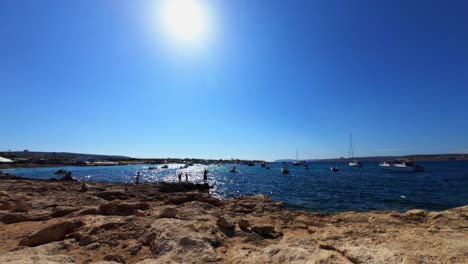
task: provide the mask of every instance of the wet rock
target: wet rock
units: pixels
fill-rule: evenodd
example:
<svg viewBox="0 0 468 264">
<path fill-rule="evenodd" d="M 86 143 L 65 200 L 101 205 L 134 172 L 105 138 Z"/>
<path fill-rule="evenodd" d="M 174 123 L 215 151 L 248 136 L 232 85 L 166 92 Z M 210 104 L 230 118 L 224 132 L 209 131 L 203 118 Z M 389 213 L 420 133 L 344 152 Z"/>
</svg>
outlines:
<svg viewBox="0 0 468 264">
<path fill-rule="evenodd" d="M 216 222 L 217 226 L 221 228 L 228 229 L 234 229 L 235 227 L 235 223 L 234 219 L 231 218 L 227 216 L 220 216 Z"/>
<path fill-rule="evenodd" d="M 27 246 L 31 247 L 49 243 L 54 241 L 58 241 L 63 240 L 66 235 L 72 233 L 78 228 L 85 224 L 81 221 L 67 221 L 55 224 L 54 224 L 43 229 L 35 233 L 29 237 L 19 242 L 19 246 Z"/>
<path fill-rule="evenodd" d="M 239 229 L 240 228 L 244 230 L 249 228 L 250 226 L 250 222 L 248 220 L 244 219 L 240 219 L 238 222 Z"/>
<path fill-rule="evenodd" d="M 175 218 L 179 211 L 175 208 L 164 208 L 159 214 L 159 218 Z"/>
<path fill-rule="evenodd" d="M 149 203 L 124 203 L 117 201 L 113 202 L 102 205 L 99 208 L 99 213 L 103 215 L 132 215 L 135 209 L 143 210 L 147 210 L 149 207 Z"/>
</svg>

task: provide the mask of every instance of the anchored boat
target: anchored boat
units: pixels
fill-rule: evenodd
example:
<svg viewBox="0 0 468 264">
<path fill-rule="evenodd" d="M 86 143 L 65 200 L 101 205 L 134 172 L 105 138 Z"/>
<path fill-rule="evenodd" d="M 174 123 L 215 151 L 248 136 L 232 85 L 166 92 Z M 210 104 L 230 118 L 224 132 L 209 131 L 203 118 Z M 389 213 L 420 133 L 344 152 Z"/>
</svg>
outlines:
<svg viewBox="0 0 468 264">
<path fill-rule="evenodd" d="M 424 167 L 419 165 L 414 161 L 410 160 L 395 160 L 393 161 L 386 161 L 379 164 L 379 166 L 386 170 L 394 171 L 407 172 L 422 172 L 424 171 Z"/>
</svg>

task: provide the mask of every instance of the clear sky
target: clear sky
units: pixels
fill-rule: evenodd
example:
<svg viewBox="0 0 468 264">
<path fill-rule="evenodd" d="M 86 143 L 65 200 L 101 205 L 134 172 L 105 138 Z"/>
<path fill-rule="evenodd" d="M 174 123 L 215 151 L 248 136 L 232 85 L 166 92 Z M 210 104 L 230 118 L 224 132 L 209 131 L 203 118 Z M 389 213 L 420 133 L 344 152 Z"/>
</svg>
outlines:
<svg viewBox="0 0 468 264">
<path fill-rule="evenodd" d="M 468 1 L 390 0 L 386 1 L 236 0 L 192 0 L 191 5 L 197 5 L 199 18 L 170 26 L 172 19 L 191 18 L 193 9 L 167 12 L 167 1 L 61 0 L 0 0 L 0 97 L 1 103 L 0 150 L 31 150 L 118 154 L 142 157 L 256 158 L 269 160 L 294 157 L 297 147 L 300 159 L 348 156 L 348 135 L 352 131 L 356 156 L 431 153 L 468 152 Z"/>
</svg>

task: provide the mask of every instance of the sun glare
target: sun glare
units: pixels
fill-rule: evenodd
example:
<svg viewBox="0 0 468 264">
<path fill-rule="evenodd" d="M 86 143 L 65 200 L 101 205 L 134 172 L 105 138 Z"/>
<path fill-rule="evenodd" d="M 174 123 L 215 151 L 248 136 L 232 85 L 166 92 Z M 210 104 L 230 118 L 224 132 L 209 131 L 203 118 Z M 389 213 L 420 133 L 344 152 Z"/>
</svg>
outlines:
<svg viewBox="0 0 468 264">
<path fill-rule="evenodd" d="M 177 41 L 182 42 L 201 42 L 207 33 L 208 21 L 208 15 L 205 8 L 200 0 L 165 0 L 162 9 L 162 21 L 164 30 L 173 38 Z"/>
</svg>

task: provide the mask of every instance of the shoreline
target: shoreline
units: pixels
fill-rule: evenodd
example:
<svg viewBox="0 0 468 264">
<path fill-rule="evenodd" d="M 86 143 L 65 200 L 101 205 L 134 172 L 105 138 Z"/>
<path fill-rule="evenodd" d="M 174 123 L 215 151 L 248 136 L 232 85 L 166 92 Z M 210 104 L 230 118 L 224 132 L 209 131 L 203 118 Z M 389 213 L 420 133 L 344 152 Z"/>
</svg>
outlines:
<svg viewBox="0 0 468 264">
<path fill-rule="evenodd" d="M 9 261 L 27 263 L 45 262 L 52 263 L 90 263 L 100 261 L 112 261 L 119 263 L 263 263 L 302 263 L 306 261 L 328 263 L 417 263 L 421 262 L 442 263 L 447 261 L 462 263 L 467 261 L 466 249 L 468 245 L 468 205 L 439 212 L 431 212 L 415 209 L 403 213 L 391 211 L 351 212 L 327 214 L 290 211 L 281 203 L 272 200 L 265 195 L 243 196 L 234 199 L 220 200 L 210 196 L 205 186 L 188 183 L 160 183 L 154 184 L 110 183 L 25 179 L 11 175 L 10 179 L 0 176 L 0 240 L 5 242 L 0 246 L 0 263 Z"/>
</svg>

